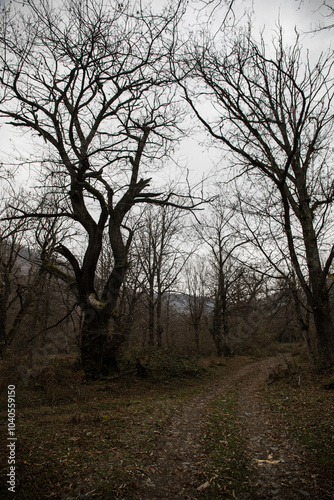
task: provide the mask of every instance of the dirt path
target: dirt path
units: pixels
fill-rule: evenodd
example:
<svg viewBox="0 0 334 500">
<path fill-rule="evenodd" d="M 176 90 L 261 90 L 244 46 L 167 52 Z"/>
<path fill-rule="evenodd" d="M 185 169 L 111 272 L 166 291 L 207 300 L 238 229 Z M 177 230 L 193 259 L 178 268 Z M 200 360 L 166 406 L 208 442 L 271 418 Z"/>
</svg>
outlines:
<svg viewBox="0 0 334 500">
<path fill-rule="evenodd" d="M 324 496 L 318 497 L 319 490 L 316 486 L 316 477 L 308 471 L 303 452 L 295 440 L 288 439 L 286 432 L 270 420 L 265 405 L 259 396 L 262 387 L 269 374 L 282 360 L 278 358 L 270 358 L 233 368 L 225 377 L 184 405 L 174 419 L 171 427 L 167 429 L 157 446 L 141 490 L 141 499 L 195 499 L 201 497 L 201 485 L 208 494 L 210 487 L 203 472 L 208 459 L 201 447 L 202 434 L 201 421 L 205 414 L 207 406 L 212 400 L 232 387 L 238 387 L 238 401 L 239 423 L 245 437 L 245 449 L 249 456 L 252 470 L 251 483 L 257 493 L 252 498 L 294 499 L 311 498 L 309 499 L 330 498 Z"/>
<path fill-rule="evenodd" d="M 313 500 L 329 498 L 321 489 L 317 482 L 318 477 L 308 467 L 303 447 L 298 444 L 297 440 L 289 437 L 283 426 L 279 425 L 270 418 L 270 412 L 261 398 L 261 388 L 274 366 L 281 362 L 276 358 L 257 363 L 250 372 L 248 377 L 239 387 L 239 424 L 246 438 L 245 447 L 250 459 L 252 472 L 251 483 L 258 498 L 267 498 L 281 500 L 309 498 Z"/>
</svg>

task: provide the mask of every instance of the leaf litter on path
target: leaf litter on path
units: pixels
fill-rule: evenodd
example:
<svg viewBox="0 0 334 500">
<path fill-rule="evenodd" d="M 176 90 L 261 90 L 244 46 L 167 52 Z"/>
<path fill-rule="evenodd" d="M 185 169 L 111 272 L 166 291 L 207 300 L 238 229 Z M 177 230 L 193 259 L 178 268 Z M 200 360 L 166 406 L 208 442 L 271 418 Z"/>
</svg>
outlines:
<svg viewBox="0 0 334 500">
<path fill-rule="evenodd" d="M 271 418 L 270 411 L 261 396 L 265 382 L 269 375 L 283 360 L 278 358 L 263 359 L 240 365 L 240 361 L 232 360 L 229 372 L 204 391 L 185 403 L 181 409 L 175 416 L 170 426 L 163 434 L 153 454 L 151 464 L 147 467 L 145 476 L 140 489 L 140 498 L 149 500 L 158 498 L 187 500 L 203 497 L 208 498 L 217 498 L 217 489 L 211 488 L 215 482 L 219 482 L 219 478 L 210 473 L 210 458 L 204 449 L 205 437 L 205 427 L 203 423 L 208 411 L 208 405 L 217 397 L 223 401 L 224 393 L 236 388 L 237 392 L 237 420 L 243 440 L 243 451 L 249 462 L 249 484 L 252 494 L 238 493 L 233 490 L 220 498 L 270 498 L 283 500 L 308 498 L 317 499 L 333 498 L 324 490 L 319 489 L 318 476 L 310 469 L 304 448 L 286 432 L 285 428 Z M 226 442 L 226 436 L 222 435 L 221 440 Z"/>
</svg>

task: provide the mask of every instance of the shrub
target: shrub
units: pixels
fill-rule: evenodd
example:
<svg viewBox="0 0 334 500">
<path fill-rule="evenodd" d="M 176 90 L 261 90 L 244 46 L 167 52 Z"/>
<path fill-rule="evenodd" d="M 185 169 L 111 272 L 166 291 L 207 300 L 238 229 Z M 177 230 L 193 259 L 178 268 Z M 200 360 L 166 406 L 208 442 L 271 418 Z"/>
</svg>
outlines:
<svg viewBox="0 0 334 500">
<path fill-rule="evenodd" d="M 146 374 L 148 376 L 159 379 L 178 378 L 189 376 L 202 376 L 205 372 L 205 368 L 200 367 L 197 359 L 186 355 L 173 353 L 164 349 L 158 348 L 150 348 L 136 356 L 137 364 L 137 373 L 138 371 L 138 363 L 144 370 L 142 375 Z"/>
</svg>

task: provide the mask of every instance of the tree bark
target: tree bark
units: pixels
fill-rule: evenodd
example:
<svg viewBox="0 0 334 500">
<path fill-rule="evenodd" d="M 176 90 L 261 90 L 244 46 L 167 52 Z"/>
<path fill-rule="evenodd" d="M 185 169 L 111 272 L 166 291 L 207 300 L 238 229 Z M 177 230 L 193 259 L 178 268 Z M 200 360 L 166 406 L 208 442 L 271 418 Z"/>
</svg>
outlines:
<svg viewBox="0 0 334 500">
<path fill-rule="evenodd" d="M 155 315 L 155 311 L 154 294 L 153 283 L 150 283 L 149 295 L 148 300 L 148 345 L 153 347 L 154 343 L 154 337 Z"/>
<path fill-rule="evenodd" d="M 162 336 L 163 332 L 162 319 L 162 296 L 160 291 L 158 291 L 157 301 L 156 306 L 156 313 L 157 323 L 156 330 L 157 344 L 159 348 L 162 347 Z"/>
<path fill-rule="evenodd" d="M 118 357 L 120 349 L 127 337 L 126 332 L 122 329 L 118 318 L 114 314 L 103 312 L 96 312 L 95 316 L 90 309 L 84 321 L 82 330 L 81 347 L 81 364 L 86 374 L 87 378 L 92 379 L 97 379 L 103 376 L 108 376 L 114 373 L 119 373 L 120 371 L 118 364 Z M 110 332 L 113 321 L 113 333 Z"/>
<path fill-rule="evenodd" d="M 319 364 L 319 368 L 323 368 L 325 369 L 334 366 L 334 336 L 333 319 L 331 314 L 328 293 L 323 296 L 320 296 L 313 307 L 315 328 L 316 328 L 317 340 L 317 347 Z"/>
<path fill-rule="evenodd" d="M 306 192 L 299 190 L 301 196 L 303 196 L 301 207 L 302 213 L 300 218 L 303 234 L 307 262 L 309 274 L 310 290 L 308 291 L 308 302 L 312 305 L 317 341 L 318 361 L 320 366 L 324 368 L 328 368 L 334 365 L 334 326 L 329 297 L 329 288 L 326 283 L 327 279 L 327 271 L 326 267 L 322 265 L 319 253 L 317 238 L 313 223 L 313 214 L 309 202 L 309 198 L 306 198 Z"/>
<path fill-rule="evenodd" d="M 86 374 L 89 379 L 96 379 L 103 374 L 105 375 L 106 364 L 105 355 L 108 337 L 107 332 L 110 319 L 106 314 L 95 311 L 89 308 L 84 313 L 84 321 L 82 329 L 81 344 L 81 364 Z"/>
<path fill-rule="evenodd" d="M 120 347 L 125 339 L 120 327 L 120 323 L 117 319 L 116 308 L 121 286 L 123 283 L 127 266 L 123 265 L 114 268 L 101 295 L 102 301 L 97 300 L 94 293 L 90 294 L 84 302 L 83 310 L 84 314 L 84 321 L 82 329 L 81 344 L 81 363 L 84 370 L 89 378 L 97 378 L 102 375 L 108 375 L 112 371 L 118 372 L 117 358 Z M 110 332 L 112 320 L 114 329 L 112 336 Z"/>
<path fill-rule="evenodd" d="M 218 292 L 216 294 L 213 313 L 213 319 L 212 328 L 209 329 L 215 344 L 217 357 L 221 357 L 223 355 L 222 338 L 222 329 L 221 306 L 221 299 Z"/>
</svg>

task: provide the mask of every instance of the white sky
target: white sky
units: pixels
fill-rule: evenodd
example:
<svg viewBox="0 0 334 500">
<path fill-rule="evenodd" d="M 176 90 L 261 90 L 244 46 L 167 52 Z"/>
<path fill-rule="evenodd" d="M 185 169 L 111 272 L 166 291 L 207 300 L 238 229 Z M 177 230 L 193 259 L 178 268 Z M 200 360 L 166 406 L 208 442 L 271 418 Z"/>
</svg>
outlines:
<svg viewBox="0 0 334 500">
<path fill-rule="evenodd" d="M 286 43 L 294 43 L 297 30 L 300 35 L 305 52 L 307 51 L 311 61 L 317 60 L 321 53 L 333 47 L 332 41 L 334 29 L 312 32 L 318 27 L 334 23 L 334 16 L 330 18 L 326 17 L 328 10 L 323 6 L 324 0 L 235 0 L 234 7 L 235 19 L 242 23 L 247 23 L 249 14 L 251 11 L 251 21 L 254 38 L 262 32 L 267 45 L 271 44 L 272 39 L 277 33 L 278 23 L 283 27 L 283 38 Z M 205 152 L 203 148 L 196 146 L 196 142 L 190 139 L 185 141 L 182 151 L 182 157 L 187 159 L 190 170 L 194 169 L 199 180 L 207 172 L 212 169 L 219 156 L 219 151 Z M 221 7 L 215 10 L 213 23 L 219 25 L 226 11 L 223 1 Z M 334 0 L 327 0 L 327 5 L 334 5 Z"/>
<path fill-rule="evenodd" d="M 334 29 L 321 31 L 315 34 L 306 33 L 322 24 L 327 25 L 334 21 L 334 17 L 327 19 L 324 15 L 329 11 L 323 7 L 323 0 L 235 0 L 234 9 L 237 19 L 247 22 L 246 12 L 252 11 L 253 36 L 262 31 L 268 45 L 277 29 L 278 20 L 282 26 L 286 42 L 295 40 L 295 27 L 302 36 L 302 42 L 305 48 L 310 51 L 311 60 L 316 59 L 321 52 L 331 47 Z M 215 159 L 215 152 L 208 153 L 203 147 L 197 146 L 197 137 L 185 140 L 177 156 L 184 166 L 188 166 L 196 181 L 208 174 L 214 165 Z M 14 130 L 4 125 L 0 130 L 1 137 L 0 150 L 0 160 L 5 158 L 6 153 L 15 154 L 15 150 L 29 150 L 30 146 L 29 135 L 22 136 L 19 130 Z M 221 1 L 221 6 L 214 11 L 214 22 L 220 22 L 226 11 L 225 2 Z M 27 182 L 28 168 L 21 178 L 23 182 Z M 328 5 L 334 5 L 334 0 L 327 0 Z M 158 4 L 164 4 L 159 0 L 154 0 Z M 0 0 L 1 5 L 7 0 Z"/>
<path fill-rule="evenodd" d="M 287 30 L 293 30 L 295 26 L 300 27 L 306 30 L 317 27 L 319 23 L 323 23 L 326 19 L 325 16 L 328 11 L 323 5 L 324 1 L 322 0 L 272 0 L 269 5 L 268 0 L 236 0 L 237 4 L 246 5 L 251 3 L 255 6 L 253 8 L 258 24 L 261 26 L 265 24 L 269 27 L 274 23 L 278 17 Z M 328 5 L 334 4 L 332 0 L 327 1 Z"/>
<path fill-rule="evenodd" d="M 333 30 L 324 30 L 314 34 L 309 32 L 321 26 L 328 25 L 334 22 L 334 17 L 330 18 L 326 17 L 329 11 L 323 4 L 325 0 L 272 0 L 269 7 L 269 0 L 255 0 L 252 2 L 249 0 L 236 0 L 237 4 L 243 4 L 254 3 L 254 12 L 256 23 L 260 28 L 265 27 L 264 36 L 269 39 L 272 35 L 276 28 L 277 22 L 279 20 L 284 30 L 284 34 L 287 39 L 293 40 L 296 28 L 299 33 L 304 33 L 303 44 L 310 50 L 315 53 L 319 53 L 330 46 L 333 36 Z M 327 0 L 327 5 L 334 5 L 334 0 Z"/>
</svg>

